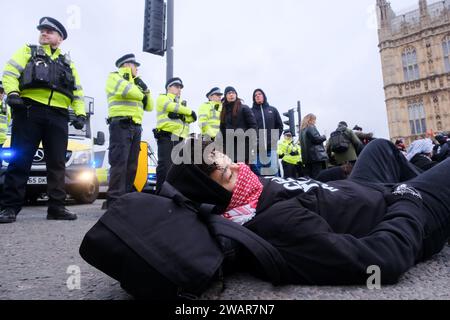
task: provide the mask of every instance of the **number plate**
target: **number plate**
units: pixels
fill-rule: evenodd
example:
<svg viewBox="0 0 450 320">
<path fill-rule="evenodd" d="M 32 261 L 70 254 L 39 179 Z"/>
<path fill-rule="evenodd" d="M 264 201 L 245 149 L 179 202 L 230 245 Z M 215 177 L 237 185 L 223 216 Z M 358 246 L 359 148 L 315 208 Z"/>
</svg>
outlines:
<svg viewBox="0 0 450 320">
<path fill-rule="evenodd" d="M 47 178 L 45 177 L 29 177 L 28 182 L 29 185 L 43 185 L 47 184 Z"/>
</svg>

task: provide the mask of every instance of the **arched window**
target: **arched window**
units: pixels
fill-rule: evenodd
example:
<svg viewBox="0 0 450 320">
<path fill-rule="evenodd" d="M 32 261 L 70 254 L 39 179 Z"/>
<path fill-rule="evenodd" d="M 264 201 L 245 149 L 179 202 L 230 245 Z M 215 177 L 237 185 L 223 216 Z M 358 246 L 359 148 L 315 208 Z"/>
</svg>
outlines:
<svg viewBox="0 0 450 320">
<path fill-rule="evenodd" d="M 411 47 L 408 47 L 403 51 L 402 58 L 404 75 L 405 81 L 409 82 L 410 81 L 418 80 L 420 78 L 419 69 L 417 62 L 417 54 L 415 49 Z"/>
<path fill-rule="evenodd" d="M 419 101 L 419 102 L 416 101 L 408 103 L 408 107 L 409 117 L 411 130 L 411 134 L 414 135 L 418 135 L 426 133 L 427 129 L 426 124 L 426 117 L 423 102 Z"/>
<path fill-rule="evenodd" d="M 448 37 L 445 37 L 442 44 L 443 48 L 443 52 L 445 67 L 445 72 L 450 72 L 450 36 L 446 36 Z"/>
</svg>

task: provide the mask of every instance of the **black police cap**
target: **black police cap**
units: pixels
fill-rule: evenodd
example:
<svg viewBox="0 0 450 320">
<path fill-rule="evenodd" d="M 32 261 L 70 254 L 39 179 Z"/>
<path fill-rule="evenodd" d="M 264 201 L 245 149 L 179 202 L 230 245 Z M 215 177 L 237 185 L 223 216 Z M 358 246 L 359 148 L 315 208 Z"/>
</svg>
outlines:
<svg viewBox="0 0 450 320">
<path fill-rule="evenodd" d="M 119 68 L 124 64 L 127 63 L 132 63 L 139 67 L 140 65 L 141 64 L 137 62 L 134 54 L 127 54 L 123 56 L 116 61 L 116 67 Z"/>
<path fill-rule="evenodd" d="M 44 28 L 47 28 L 56 31 L 61 35 L 64 40 L 67 39 L 68 35 L 66 30 L 64 26 L 57 20 L 53 18 L 49 17 L 44 17 L 40 19 L 39 24 L 37 27 L 38 31 Z"/>
<path fill-rule="evenodd" d="M 181 86 L 181 88 L 185 88 L 184 87 L 183 83 L 181 79 L 177 77 L 176 77 L 169 79 L 166 83 L 166 90 L 170 87 L 177 84 Z"/>
<path fill-rule="evenodd" d="M 221 88 L 215 87 L 211 89 L 206 95 L 207 98 L 210 98 L 208 97 L 214 94 L 220 95 L 222 96 L 223 94 L 220 89 Z"/>
</svg>

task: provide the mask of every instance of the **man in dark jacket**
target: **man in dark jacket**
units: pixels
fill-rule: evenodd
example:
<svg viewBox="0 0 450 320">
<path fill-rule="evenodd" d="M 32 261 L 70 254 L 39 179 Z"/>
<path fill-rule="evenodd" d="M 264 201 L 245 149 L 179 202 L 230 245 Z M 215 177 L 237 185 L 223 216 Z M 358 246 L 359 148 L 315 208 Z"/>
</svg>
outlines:
<svg viewBox="0 0 450 320">
<path fill-rule="evenodd" d="M 441 250 L 450 235 L 450 160 L 445 161 L 432 169 L 420 175 L 399 152 L 391 142 L 379 139 L 368 145 L 361 155 L 349 179 L 326 184 L 309 179 L 262 178 L 255 180 L 245 165 L 233 163 L 230 159 L 216 151 L 211 152 L 207 161 L 199 165 L 174 165 L 166 180 L 187 197 L 196 202 L 214 204 L 218 206 L 226 219 L 241 223 L 277 248 L 289 267 L 283 276 L 283 283 L 314 285 L 338 285 L 367 284 L 372 268 L 380 270 L 382 284 L 396 283 L 402 274 L 417 263 L 428 259 Z"/>
<path fill-rule="evenodd" d="M 450 157 L 450 141 L 449 141 L 447 136 L 439 134 L 435 138 L 438 143 L 433 149 L 433 155 L 432 160 L 439 162 L 440 162 Z"/>
<path fill-rule="evenodd" d="M 342 165 L 349 162 L 355 163 L 357 159 L 357 156 L 363 148 L 362 143 L 353 131 L 349 129 L 347 123 L 344 121 L 340 121 L 338 125 L 337 129 L 331 134 L 326 146 L 327 154 L 330 159 L 334 157 L 335 161 L 337 165 Z M 348 146 L 339 151 L 339 146 L 335 145 L 337 141 L 342 141 L 343 138 Z"/>
<path fill-rule="evenodd" d="M 278 170 L 277 144 L 283 132 L 283 124 L 278 110 L 274 107 L 269 105 L 265 92 L 261 89 L 256 89 L 253 93 L 253 105 L 252 110 L 256 120 L 258 132 L 258 145 L 257 162 L 254 168 L 257 175 L 277 175 Z"/>
</svg>

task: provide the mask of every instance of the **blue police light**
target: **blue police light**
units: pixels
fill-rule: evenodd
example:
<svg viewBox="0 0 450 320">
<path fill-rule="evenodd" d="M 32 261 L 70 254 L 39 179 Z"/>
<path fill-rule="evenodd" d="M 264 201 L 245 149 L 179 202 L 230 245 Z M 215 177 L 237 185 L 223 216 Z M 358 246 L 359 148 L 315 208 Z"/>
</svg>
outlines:
<svg viewBox="0 0 450 320">
<path fill-rule="evenodd" d="M 0 153 L 0 158 L 7 162 L 14 157 L 15 152 L 11 149 L 3 149 Z"/>
</svg>

